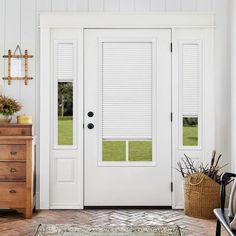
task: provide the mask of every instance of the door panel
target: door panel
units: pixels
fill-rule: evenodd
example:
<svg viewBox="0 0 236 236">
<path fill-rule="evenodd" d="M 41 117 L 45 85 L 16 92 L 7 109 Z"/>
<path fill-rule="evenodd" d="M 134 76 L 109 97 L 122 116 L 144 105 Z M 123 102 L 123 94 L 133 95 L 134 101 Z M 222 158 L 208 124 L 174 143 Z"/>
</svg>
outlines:
<svg viewBox="0 0 236 236">
<path fill-rule="evenodd" d="M 176 167 L 176 163 L 180 161 L 185 154 L 193 159 L 195 163 L 209 163 L 212 155 L 212 150 L 215 150 L 215 117 L 214 74 L 214 30 L 210 29 L 175 29 L 173 32 L 173 64 L 172 107 L 174 117 L 172 125 L 173 130 L 172 134 L 173 158 L 175 162 L 172 167 Z M 176 170 L 173 174 L 173 178 L 175 185 L 173 196 L 173 208 L 183 208 L 183 195 L 181 187 L 181 176 Z"/>
<path fill-rule="evenodd" d="M 52 67 L 51 78 L 51 87 L 52 95 L 50 98 L 51 126 L 50 155 L 50 209 L 78 209 L 83 208 L 83 131 L 82 127 L 83 121 L 83 80 L 82 61 L 83 43 L 82 41 L 83 35 L 81 30 L 67 29 L 53 29 L 51 32 L 51 63 Z"/>
<path fill-rule="evenodd" d="M 85 157 L 84 202 L 85 206 L 132 206 L 139 205 L 143 206 L 154 205 L 164 206 L 171 205 L 171 194 L 170 190 L 171 176 L 171 123 L 170 119 L 171 105 L 171 57 L 170 50 L 171 34 L 170 30 L 112 29 L 87 29 L 84 35 L 84 50 L 85 116 Z M 89 116 L 88 112 L 94 112 L 93 116 Z"/>
</svg>

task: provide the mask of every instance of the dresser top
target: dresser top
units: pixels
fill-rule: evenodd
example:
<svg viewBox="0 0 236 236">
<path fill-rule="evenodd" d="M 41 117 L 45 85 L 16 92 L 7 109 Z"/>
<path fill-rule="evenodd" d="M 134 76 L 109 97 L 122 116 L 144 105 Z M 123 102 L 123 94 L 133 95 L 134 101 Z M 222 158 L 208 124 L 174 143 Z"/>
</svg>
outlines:
<svg viewBox="0 0 236 236">
<path fill-rule="evenodd" d="M 25 127 L 32 127 L 32 124 L 19 124 L 15 123 L 5 124 L 1 124 L 0 122 L 0 127 L 9 128 L 14 128 L 18 127 L 16 128 Z"/>
<path fill-rule="evenodd" d="M 0 140 L 32 140 L 36 139 L 37 136 L 0 136 Z"/>
</svg>

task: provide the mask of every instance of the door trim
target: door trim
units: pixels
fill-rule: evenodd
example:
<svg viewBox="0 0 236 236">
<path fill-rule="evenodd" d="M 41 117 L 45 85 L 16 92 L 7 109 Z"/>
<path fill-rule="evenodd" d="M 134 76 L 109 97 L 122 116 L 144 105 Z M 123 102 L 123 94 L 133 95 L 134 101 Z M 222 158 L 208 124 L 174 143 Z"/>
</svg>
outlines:
<svg viewBox="0 0 236 236">
<path fill-rule="evenodd" d="M 128 13 L 118 13 L 114 14 L 108 13 L 82 13 L 78 14 L 62 13 L 41 13 L 40 16 L 40 150 L 40 201 L 40 209 L 50 209 L 50 148 L 50 103 L 49 105 L 51 91 L 50 82 L 51 75 L 50 66 L 50 31 L 54 28 L 74 28 L 81 31 L 82 37 L 84 29 L 95 28 L 119 28 L 160 29 L 167 28 L 171 29 L 173 34 L 175 29 L 184 28 L 186 29 L 191 28 L 215 28 L 215 19 L 214 14 L 196 13 L 198 14 L 190 13 L 150 13 L 146 14 Z M 173 191 L 172 196 L 172 206 L 175 207 L 175 194 Z M 172 164 L 176 162 L 175 155 L 172 154 Z M 83 64 L 83 50 L 81 50 L 80 57 Z M 83 77 L 83 69 L 79 72 L 82 79 Z M 82 47 L 84 42 L 80 41 Z M 83 184 L 83 178 L 80 183 Z M 172 90 L 177 88 L 172 88 Z M 174 151 L 173 146 L 172 149 Z"/>
<path fill-rule="evenodd" d="M 147 13 L 104 13 L 84 13 L 75 14 L 65 13 L 40 13 L 40 28 L 63 28 L 67 27 L 74 28 L 140 28 L 138 29 L 145 28 L 202 28 L 200 27 L 209 28 L 215 27 L 214 14 L 200 13 Z"/>
</svg>

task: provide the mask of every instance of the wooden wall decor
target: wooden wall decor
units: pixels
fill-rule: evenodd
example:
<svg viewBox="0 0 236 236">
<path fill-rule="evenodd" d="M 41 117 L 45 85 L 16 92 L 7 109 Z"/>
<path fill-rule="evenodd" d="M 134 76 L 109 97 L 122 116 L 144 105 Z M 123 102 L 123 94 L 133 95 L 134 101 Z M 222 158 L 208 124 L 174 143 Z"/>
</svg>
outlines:
<svg viewBox="0 0 236 236">
<path fill-rule="evenodd" d="M 8 51 L 8 55 L 4 55 L 3 58 L 7 58 L 8 60 L 8 75 L 7 77 L 3 77 L 3 80 L 8 80 L 8 85 L 11 85 L 11 81 L 14 80 L 24 80 L 26 85 L 28 84 L 28 80 L 32 80 L 33 78 L 28 76 L 28 59 L 33 57 L 33 56 L 28 54 L 28 50 L 25 50 L 25 53 L 23 54 L 22 55 L 20 47 L 18 44 L 13 54 L 12 53 L 10 49 Z M 17 53 L 17 50 L 19 50 L 19 54 L 15 54 Z"/>
</svg>

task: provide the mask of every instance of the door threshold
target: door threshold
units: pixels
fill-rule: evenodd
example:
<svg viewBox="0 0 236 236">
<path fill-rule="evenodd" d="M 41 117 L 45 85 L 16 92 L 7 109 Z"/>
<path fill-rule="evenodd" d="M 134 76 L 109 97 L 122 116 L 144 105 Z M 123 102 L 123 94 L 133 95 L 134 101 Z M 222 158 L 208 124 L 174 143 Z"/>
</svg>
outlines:
<svg viewBox="0 0 236 236">
<path fill-rule="evenodd" d="M 172 209 L 172 206 L 84 206 L 84 209 L 117 209 L 115 210 L 119 209 L 121 210 L 125 209 L 123 210 L 132 209 L 156 209 L 163 210 Z"/>
</svg>

